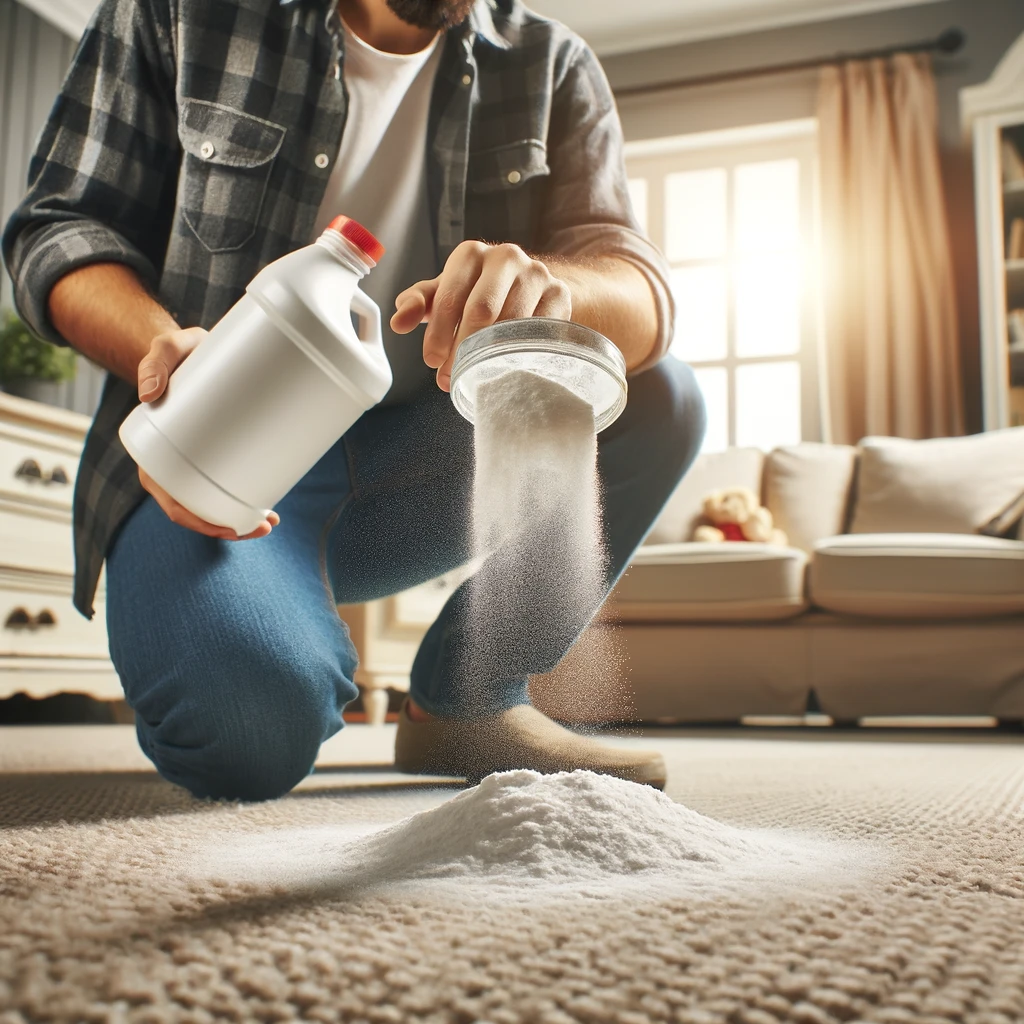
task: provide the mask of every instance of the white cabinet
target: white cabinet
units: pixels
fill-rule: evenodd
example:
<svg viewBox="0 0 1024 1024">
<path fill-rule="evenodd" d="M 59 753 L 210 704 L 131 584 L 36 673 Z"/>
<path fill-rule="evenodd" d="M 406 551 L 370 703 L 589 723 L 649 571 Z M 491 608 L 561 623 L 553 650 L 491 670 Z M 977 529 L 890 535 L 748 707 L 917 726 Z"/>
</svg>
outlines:
<svg viewBox="0 0 1024 1024">
<path fill-rule="evenodd" d="M 1020 36 L 1006 54 L 988 82 L 961 90 L 961 118 L 973 141 L 979 265 L 984 428 L 993 429 L 1024 423 L 1024 35 Z"/>
<path fill-rule="evenodd" d="M 101 699 L 119 699 L 124 695 L 109 658 L 104 611 L 104 581 L 101 577 L 94 618 L 88 621 L 72 606 L 73 558 L 71 512 L 73 488 L 84 437 L 91 421 L 86 416 L 0 393 L 0 698 L 23 692 L 38 698 L 60 692 L 84 692 Z"/>
</svg>

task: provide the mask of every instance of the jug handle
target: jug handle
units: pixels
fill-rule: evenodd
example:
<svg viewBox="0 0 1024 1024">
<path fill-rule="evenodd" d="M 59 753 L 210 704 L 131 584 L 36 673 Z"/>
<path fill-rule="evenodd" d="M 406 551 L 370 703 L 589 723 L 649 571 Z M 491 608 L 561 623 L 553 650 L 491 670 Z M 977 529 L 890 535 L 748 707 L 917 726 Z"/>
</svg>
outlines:
<svg viewBox="0 0 1024 1024">
<path fill-rule="evenodd" d="M 359 323 L 357 333 L 359 340 L 365 343 L 382 345 L 381 315 L 377 304 L 357 287 L 353 293 L 351 304 L 352 311 L 356 314 Z"/>
</svg>

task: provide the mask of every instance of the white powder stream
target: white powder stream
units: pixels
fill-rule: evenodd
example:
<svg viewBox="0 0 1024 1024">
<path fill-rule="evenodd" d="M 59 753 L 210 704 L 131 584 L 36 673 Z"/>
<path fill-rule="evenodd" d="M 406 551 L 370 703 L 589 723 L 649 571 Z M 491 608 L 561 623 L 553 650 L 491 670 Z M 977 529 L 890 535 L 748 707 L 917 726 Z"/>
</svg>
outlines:
<svg viewBox="0 0 1024 1024">
<path fill-rule="evenodd" d="M 466 674 L 479 697 L 486 708 L 486 687 L 497 681 L 550 671 L 582 631 L 602 602 L 606 561 L 601 517 L 594 418 L 591 405 L 560 384 L 528 371 L 514 370 L 479 385 L 475 398 L 475 468 L 472 520 L 472 549 L 480 567 L 470 582 L 470 632 L 466 645 Z"/>
<path fill-rule="evenodd" d="M 582 770 L 545 776 L 528 770 L 489 775 L 478 785 L 439 805 L 382 828 L 311 828 L 243 836 L 198 858 L 193 868 L 199 874 L 287 890 L 346 897 L 384 893 L 434 896 L 456 904 L 525 902 L 633 897 L 690 899 L 725 894 L 743 895 L 796 884 L 805 889 L 817 879 L 831 883 L 865 861 L 851 846 L 783 833 L 742 829 L 720 823 L 683 806 L 649 787 Z"/>
<path fill-rule="evenodd" d="M 603 563 L 596 466 L 597 445 L 592 406 L 561 385 L 528 371 L 512 371 L 479 386 L 476 403 L 473 526 L 475 555 L 484 556 L 498 549 L 512 548 L 519 559 L 527 556 L 533 543 L 546 543 L 545 563 L 557 562 L 561 575 L 571 577 L 569 593 L 562 591 L 563 599 L 573 601 L 575 589 L 589 601 L 595 589 L 595 577 Z"/>
</svg>

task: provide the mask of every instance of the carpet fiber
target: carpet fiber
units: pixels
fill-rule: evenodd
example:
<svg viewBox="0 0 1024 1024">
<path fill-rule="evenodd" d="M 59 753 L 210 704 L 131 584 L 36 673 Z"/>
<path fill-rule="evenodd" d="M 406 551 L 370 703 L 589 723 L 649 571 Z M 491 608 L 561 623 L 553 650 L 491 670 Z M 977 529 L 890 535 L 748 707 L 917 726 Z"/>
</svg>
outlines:
<svg viewBox="0 0 1024 1024">
<path fill-rule="evenodd" d="M 287 799 L 256 807 L 197 803 L 146 770 L 125 727 L 0 730 L 0 1024 L 34 1021 L 94 1022 L 335 1021 L 523 1024 L 679 1022 L 683 1024 L 826 1024 L 830 1022 L 1009 1024 L 1024 1020 L 1024 745 L 1018 742 L 701 738 L 662 735 L 628 742 L 656 745 L 667 756 L 670 797 L 734 827 L 777 830 L 862 853 L 871 870 L 839 873 L 810 885 L 776 885 L 770 877 L 699 896 L 626 890 L 622 899 L 509 903 L 440 899 L 428 890 L 355 887 L 311 895 L 257 871 L 250 877 L 206 878 L 203 867 L 227 848 L 243 849 L 255 865 L 263 842 L 278 860 L 293 840 L 297 858 L 310 854 L 309 838 L 340 830 L 365 831 L 451 799 L 460 790 L 375 769 L 392 730 L 353 727 L 348 736 L 360 765 L 315 774 Z"/>
</svg>

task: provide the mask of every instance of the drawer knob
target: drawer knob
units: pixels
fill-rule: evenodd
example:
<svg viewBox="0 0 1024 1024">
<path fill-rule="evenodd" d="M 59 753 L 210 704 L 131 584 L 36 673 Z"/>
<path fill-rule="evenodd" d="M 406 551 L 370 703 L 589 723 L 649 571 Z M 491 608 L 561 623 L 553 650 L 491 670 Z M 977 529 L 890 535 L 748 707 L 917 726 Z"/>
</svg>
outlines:
<svg viewBox="0 0 1024 1024">
<path fill-rule="evenodd" d="M 15 478 L 30 480 L 38 480 L 46 484 L 66 485 L 70 483 L 70 479 L 66 470 L 61 466 L 55 466 L 49 474 L 45 474 L 36 460 L 29 458 L 22 462 L 15 472 Z"/>
<path fill-rule="evenodd" d="M 5 621 L 4 628 L 15 630 L 27 629 L 32 630 L 42 627 L 58 625 L 54 612 L 48 609 L 44 609 L 34 616 L 24 607 L 17 607 L 10 612 Z"/>
</svg>

